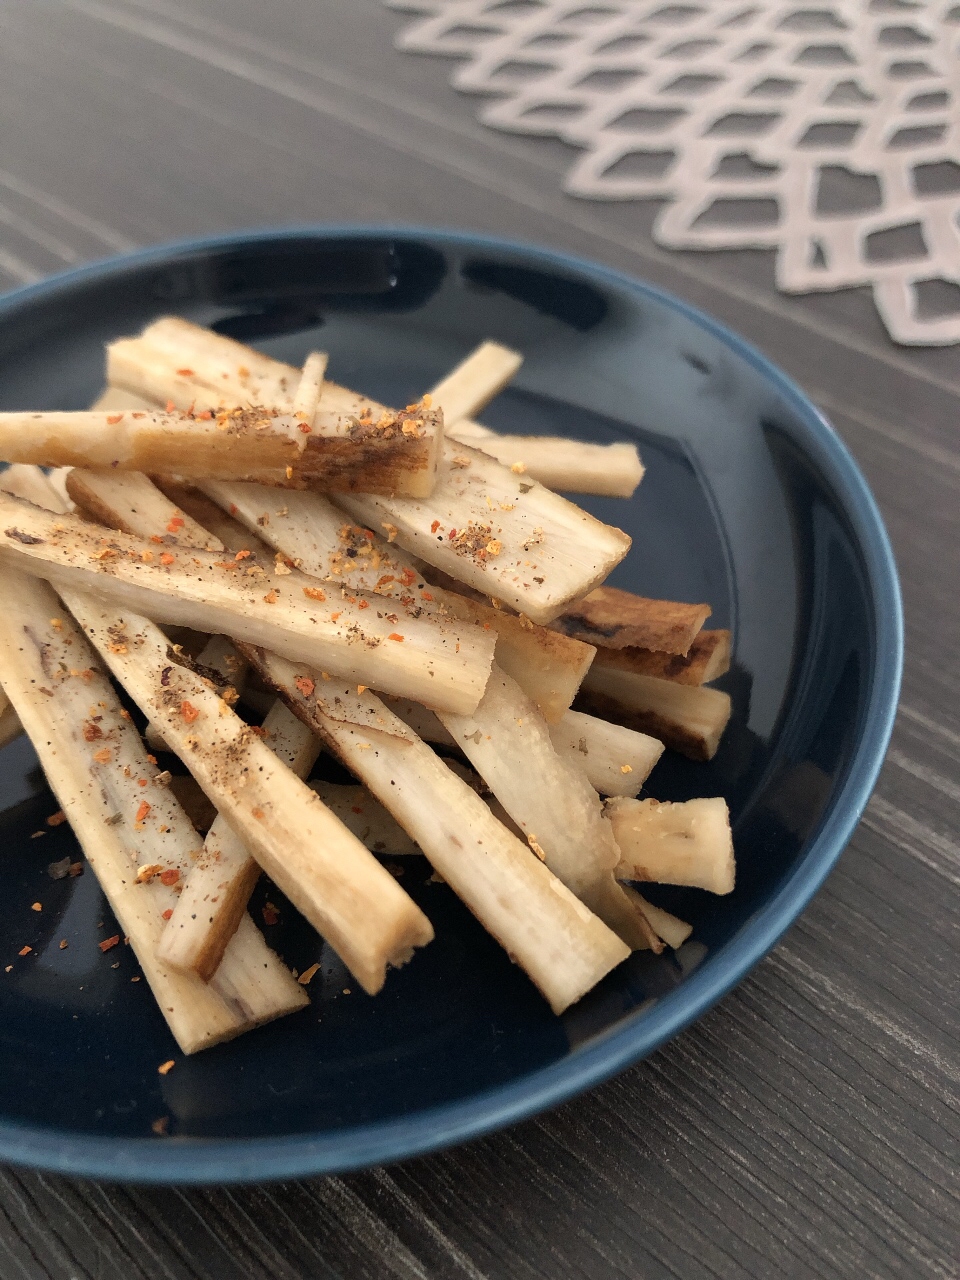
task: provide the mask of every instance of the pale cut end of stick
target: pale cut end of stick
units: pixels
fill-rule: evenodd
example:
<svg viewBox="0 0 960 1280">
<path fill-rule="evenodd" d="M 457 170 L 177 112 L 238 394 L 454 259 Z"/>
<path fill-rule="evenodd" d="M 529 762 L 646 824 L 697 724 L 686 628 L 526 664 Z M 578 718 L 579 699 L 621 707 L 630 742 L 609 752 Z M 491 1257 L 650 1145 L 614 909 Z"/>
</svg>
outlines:
<svg viewBox="0 0 960 1280">
<path fill-rule="evenodd" d="M 592 786 L 602 795 L 634 797 L 638 794 L 664 749 L 663 743 L 648 735 L 575 711 L 568 711 L 558 724 L 551 727 L 551 737 L 558 750 L 570 754 L 585 772 Z"/>
<path fill-rule="evenodd" d="M 627 554 L 631 539 L 620 530 L 604 524 L 562 497 L 468 446 L 447 445 L 434 494 L 420 502 L 363 495 L 338 495 L 336 502 L 369 527 L 396 540 L 403 548 L 474 590 L 498 599 L 540 624 L 550 622 L 571 603 L 595 588 Z"/>
<path fill-rule="evenodd" d="M 557 437 L 503 436 L 490 434 L 478 435 L 457 425 L 447 432 L 452 442 L 458 440 L 480 450 L 509 467 L 521 466 L 525 473 L 549 489 L 566 492 L 628 498 L 632 496 L 645 474 L 636 446 L 623 442 L 602 445 Z"/>
<path fill-rule="evenodd" d="M 158 406 L 158 402 L 137 394 L 120 386 L 112 386 L 108 385 L 96 399 L 90 407 L 92 411 L 114 412 L 118 410 L 137 410 L 154 411 Z"/>
<path fill-rule="evenodd" d="M 432 926 L 420 910 L 356 838 L 323 805 L 321 801 L 195 673 L 176 662 L 161 631 L 145 618 L 106 610 L 96 598 L 77 592 L 64 592 L 65 601 L 112 672 L 149 718 L 157 722 L 168 742 L 260 864 L 322 936 L 328 940 L 366 991 L 374 995 L 384 984 L 387 966 L 404 964 L 418 947 L 433 939 Z"/>
<path fill-rule="evenodd" d="M 272 655 L 261 655 L 261 671 L 294 710 L 319 732 L 328 746 L 388 809 L 420 847 L 439 874 L 531 978 L 557 1014 L 579 999 L 629 954 L 628 947 L 548 871 L 535 855 L 497 820 L 483 800 L 378 700 L 368 693 L 358 696 L 351 689 L 324 686 L 324 695 L 304 691 L 304 672 Z M 623 893 L 610 874 L 613 891 Z"/>
<path fill-rule="evenodd" d="M 140 877 L 137 864 L 184 872 L 198 843 L 195 831 L 147 756 L 141 740 L 83 636 L 48 585 L 6 569 L 0 570 L 5 604 L 0 619 L 0 668 L 4 683 L 34 743 L 46 775 L 137 957 L 175 1038 L 185 1053 L 193 1053 L 305 1005 L 304 995 L 256 930 L 236 939 L 212 984 L 174 974 L 155 958 L 165 910 L 173 908 L 177 893 L 157 876 Z"/>
<path fill-rule="evenodd" d="M 443 411 L 448 430 L 463 419 L 472 417 L 483 409 L 512 379 L 522 364 L 523 356 L 493 341 L 484 341 L 430 391 L 432 403 Z"/>
<path fill-rule="evenodd" d="M 150 538 L 154 541 L 221 552 L 224 544 L 166 498 L 146 476 L 138 472 L 118 473 L 74 468 L 66 475 L 66 490 L 78 508 L 97 522 L 133 535 Z"/>
<path fill-rule="evenodd" d="M 371 852 L 396 856 L 408 856 L 421 854 L 422 850 L 381 803 L 363 786 L 315 780 L 308 784 L 327 806 L 362 842 Z"/>
<path fill-rule="evenodd" d="M 600 647 L 613 649 L 636 647 L 683 655 L 687 654 L 697 635 L 711 612 L 710 605 L 648 599 L 614 587 L 600 586 L 564 610 L 554 625 L 566 634 Z"/>
<path fill-rule="evenodd" d="M 633 890 L 628 890 L 632 899 L 641 910 L 655 933 L 672 949 L 679 949 L 687 940 L 693 932 L 693 926 L 651 903 Z"/>
<path fill-rule="evenodd" d="M 42 413 L 0 413 L 0 457 L 7 461 L 53 466 L 74 466 L 151 472 L 176 470 L 183 474 L 230 477 L 270 468 L 286 468 L 297 461 L 305 438 L 291 418 L 274 416 L 257 409 L 234 410 L 217 418 L 195 417 L 186 412 L 153 411 L 58 411 Z"/>
<path fill-rule="evenodd" d="M 197 549 L 161 548 L 144 539 L 98 529 L 71 515 L 54 516 L 7 494 L 0 493 L 0 559 L 54 582 L 58 589 L 93 590 L 116 605 L 166 623 L 186 624 L 277 650 L 290 658 L 391 693 L 457 709 L 476 706 L 489 674 L 496 639 L 478 628 L 421 617 L 395 603 L 389 612 L 344 597 L 329 600 L 314 580 L 295 572 L 277 576 L 272 559 L 265 567 L 247 556 L 224 557 Z"/>
<path fill-rule="evenodd" d="M 702 630 L 694 639 L 686 656 L 647 649 L 631 647 L 616 649 L 598 647 L 595 665 L 623 670 L 689 685 L 709 684 L 729 671 L 731 656 L 731 633 L 727 630 Z"/>
<path fill-rule="evenodd" d="M 730 718 L 732 706 L 729 694 L 704 686 L 692 686 L 609 668 L 594 666 L 587 674 L 577 701 L 577 709 L 620 724 L 659 739 L 667 746 L 694 760 L 707 761 L 713 758 Z"/>
<path fill-rule="evenodd" d="M 735 878 L 734 850 L 727 805 L 723 798 L 700 798 L 677 803 L 616 798 L 606 801 L 605 814 L 611 823 L 622 857 L 616 871 L 618 879 L 655 882 L 700 888 L 722 896 L 733 891 Z"/>
</svg>

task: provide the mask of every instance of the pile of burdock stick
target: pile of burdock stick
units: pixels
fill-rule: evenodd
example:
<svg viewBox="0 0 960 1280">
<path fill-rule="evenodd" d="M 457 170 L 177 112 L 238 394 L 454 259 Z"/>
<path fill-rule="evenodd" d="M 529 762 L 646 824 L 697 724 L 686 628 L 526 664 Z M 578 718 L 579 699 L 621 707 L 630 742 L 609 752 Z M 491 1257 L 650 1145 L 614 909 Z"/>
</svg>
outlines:
<svg viewBox="0 0 960 1280">
<path fill-rule="evenodd" d="M 706 686 L 729 668 L 730 633 L 703 629 L 709 606 L 649 600 L 602 585 L 630 548 L 630 539 L 557 494 L 556 488 L 630 497 L 644 473 L 634 447 L 495 434 L 472 419 L 518 370 L 518 355 L 486 342 L 420 401 L 396 411 L 330 382 L 319 352 L 297 369 L 180 318 L 167 317 L 107 348 L 107 390 L 89 412 L 0 413 L 0 546 L 0 739 L 26 732 L 182 1051 L 190 1053 L 304 1006 L 308 988 L 279 961 L 246 910 L 258 875 L 265 870 L 371 995 L 434 934 L 431 923 L 375 854 L 422 854 L 560 1013 L 636 950 L 681 946 L 691 928 L 644 899 L 633 885 L 646 880 L 729 893 L 735 869 L 726 803 L 713 797 L 672 804 L 637 798 L 665 746 L 709 760 L 731 713 L 728 696 Z M 321 750 L 347 766 L 355 785 L 310 779 Z M 176 754 L 194 781 L 157 767 L 156 750 Z M 119 691 L 148 718 L 145 743 Z"/>
</svg>

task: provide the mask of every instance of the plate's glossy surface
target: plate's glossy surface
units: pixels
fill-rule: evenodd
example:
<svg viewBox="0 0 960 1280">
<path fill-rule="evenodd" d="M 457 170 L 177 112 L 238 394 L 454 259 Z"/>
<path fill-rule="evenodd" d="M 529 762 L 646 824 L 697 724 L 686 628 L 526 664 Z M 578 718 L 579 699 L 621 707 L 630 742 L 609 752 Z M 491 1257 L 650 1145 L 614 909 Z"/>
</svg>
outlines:
<svg viewBox="0 0 960 1280">
<path fill-rule="evenodd" d="M 639 442 L 648 473 L 634 501 L 582 499 L 587 508 L 631 533 L 635 548 L 611 581 L 642 593 L 712 602 L 714 624 L 735 629 L 735 665 L 723 684 L 734 696 L 734 721 L 710 766 L 665 757 L 651 777 L 648 792 L 664 799 L 724 793 L 734 813 L 739 885 L 728 899 L 674 889 L 655 896 L 696 924 L 693 938 L 674 956 L 635 955 L 566 1016 L 555 1019 L 524 977 L 421 861 L 409 861 L 403 881 L 433 920 L 438 937 L 373 1000 L 356 991 L 338 961 L 287 909 L 267 936 L 293 966 L 322 960 L 310 1010 L 189 1060 L 179 1057 L 128 950 L 98 951 L 112 920 L 91 874 L 54 883 L 45 868 L 76 848 L 68 827 L 45 827 L 56 806 L 24 738 L 0 754 L 0 835 L 6 857 L 0 911 L 0 1025 L 0 1158 L 61 1170 L 119 1178 L 220 1181 L 305 1174 L 395 1158 L 477 1134 L 566 1097 L 644 1055 L 708 1007 L 762 956 L 807 902 L 841 851 L 872 789 L 892 725 L 901 661 L 900 602 L 889 546 L 870 494 L 841 442 L 802 394 L 754 350 L 679 302 L 606 270 L 550 253 L 456 234 L 330 229 L 241 236 L 152 251 L 73 273 L 19 292 L 0 302 L 0 408 L 81 408 L 101 389 L 103 342 L 174 310 L 296 362 L 315 346 L 331 352 L 331 376 L 391 404 L 414 399 L 482 338 L 493 337 L 526 353 L 522 374 L 483 416 L 501 430 Z M 151 1124 L 169 1116 L 169 1137 L 153 1137 Z M 173 1055 L 178 1065 L 163 1078 L 156 1065 Z"/>
</svg>

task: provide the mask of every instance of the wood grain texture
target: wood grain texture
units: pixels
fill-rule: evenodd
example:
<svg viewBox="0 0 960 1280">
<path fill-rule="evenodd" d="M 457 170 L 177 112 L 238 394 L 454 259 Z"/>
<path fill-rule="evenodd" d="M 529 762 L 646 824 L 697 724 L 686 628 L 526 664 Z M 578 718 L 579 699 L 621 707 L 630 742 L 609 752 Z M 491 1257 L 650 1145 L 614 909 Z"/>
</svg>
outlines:
<svg viewBox="0 0 960 1280">
<path fill-rule="evenodd" d="M 903 350 L 888 343 L 865 290 L 787 300 L 775 293 L 769 253 L 669 254 L 650 242 L 653 206 L 579 203 L 558 193 L 569 154 L 560 143 L 500 136 L 476 124 L 473 103 L 448 88 L 449 62 L 394 54 L 390 41 L 405 19 L 365 0 L 0 0 L 0 283 L 5 287 L 139 244 L 247 225 L 333 220 L 441 223 L 551 244 L 642 276 L 719 315 L 794 375 L 826 410 L 864 468 L 886 517 L 903 575 L 909 649 L 901 715 L 881 784 L 851 845 L 820 895 L 776 951 L 720 1006 L 652 1058 L 556 1112 L 455 1151 L 349 1177 L 235 1190 L 129 1189 L 0 1170 L 0 1277 L 59 1280 L 194 1280 L 419 1277 L 507 1280 L 819 1277 L 955 1280 L 960 1275 L 958 981 L 960 854 L 960 606 L 958 602 L 960 349 Z"/>
</svg>

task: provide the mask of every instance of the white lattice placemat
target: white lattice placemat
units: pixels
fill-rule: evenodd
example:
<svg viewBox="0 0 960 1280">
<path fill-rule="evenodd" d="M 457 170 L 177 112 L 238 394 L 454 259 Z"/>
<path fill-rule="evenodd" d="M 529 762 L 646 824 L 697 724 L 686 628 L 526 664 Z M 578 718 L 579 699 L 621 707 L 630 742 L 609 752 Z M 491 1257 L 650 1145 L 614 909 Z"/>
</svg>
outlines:
<svg viewBox="0 0 960 1280">
<path fill-rule="evenodd" d="M 668 198 L 653 229 L 657 242 L 672 248 L 776 247 L 778 287 L 789 293 L 869 285 L 892 338 L 904 344 L 941 345 L 960 342 L 960 2 L 946 0 L 810 0 L 809 6 L 745 0 L 697 0 L 691 3 L 618 0 L 385 0 L 390 7 L 422 15 L 397 39 L 400 49 L 466 58 L 451 79 L 458 89 L 495 96 L 478 114 L 485 124 L 512 132 L 557 136 L 583 150 L 564 180 L 569 193 L 595 199 Z"/>
</svg>

